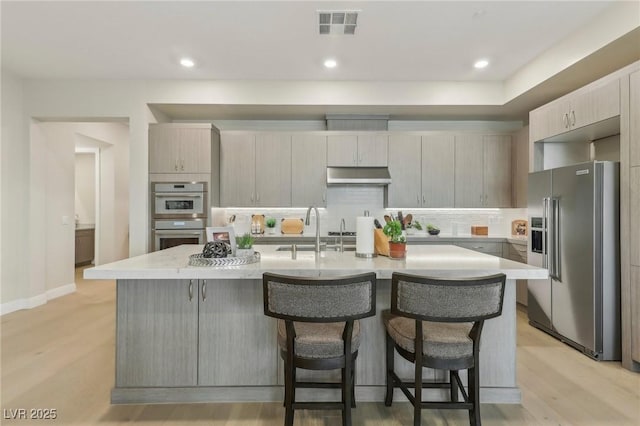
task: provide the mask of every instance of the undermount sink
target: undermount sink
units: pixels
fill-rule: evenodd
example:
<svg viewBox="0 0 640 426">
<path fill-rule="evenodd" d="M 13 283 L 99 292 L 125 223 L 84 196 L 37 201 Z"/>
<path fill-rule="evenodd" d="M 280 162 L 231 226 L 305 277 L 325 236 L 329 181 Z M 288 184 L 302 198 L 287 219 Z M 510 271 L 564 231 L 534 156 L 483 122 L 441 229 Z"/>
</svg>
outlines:
<svg viewBox="0 0 640 426">
<path fill-rule="evenodd" d="M 315 246 L 313 245 L 297 245 L 297 251 L 315 251 Z M 321 245 L 321 251 L 339 251 L 339 246 L 331 246 Z M 275 251 L 292 251 L 292 245 L 284 245 L 278 247 Z M 347 251 L 351 252 L 356 250 L 356 246 L 348 246 L 344 245 L 344 251 Z"/>
</svg>

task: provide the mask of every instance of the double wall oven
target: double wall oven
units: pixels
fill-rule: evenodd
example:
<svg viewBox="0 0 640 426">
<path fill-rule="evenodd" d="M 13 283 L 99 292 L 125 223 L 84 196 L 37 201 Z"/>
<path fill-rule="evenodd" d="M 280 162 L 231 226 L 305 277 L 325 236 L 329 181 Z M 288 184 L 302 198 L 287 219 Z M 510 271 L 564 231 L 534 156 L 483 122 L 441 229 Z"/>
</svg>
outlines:
<svg viewBox="0 0 640 426">
<path fill-rule="evenodd" d="M 205 231 L 207 220 L 208 205 L 207 200 L 207 182 L 153 182 L 151 186 L 151 194 L 152 216 L 151 220 L 152 250 L 156 251 L 184 244 L 204 244 L 206 238 Z"/>
</svg>

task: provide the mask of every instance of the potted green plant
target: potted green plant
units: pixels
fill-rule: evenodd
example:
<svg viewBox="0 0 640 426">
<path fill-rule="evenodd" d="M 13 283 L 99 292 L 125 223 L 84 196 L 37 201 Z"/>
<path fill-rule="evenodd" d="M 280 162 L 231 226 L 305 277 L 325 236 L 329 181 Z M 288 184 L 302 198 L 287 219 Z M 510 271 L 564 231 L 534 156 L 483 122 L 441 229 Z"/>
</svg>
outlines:
<svg viewBox="0 0 640 426">
<path fill-rule="evenodd" d="M 399 259 L 406 257 L 406 238 L 403 233 L 401 224 L 399 220 L 391 220 L 385 224 L 383 229 L 383 233 L 389 237 L 389 257 Z"/>
<path fill-rule="evenodd" d="M 270 217 L 266 219 L 265 223 L 269 234 L 275 234 L 276 219 L 272 217 Z"/>
<path fill-rule="evenodd" d="M 236 257 L 244 257 L 253 255 L 254 251 L 253 247 L 254 239 L 250 233 L 246 233 L 241 236 L 236 237 Z"/>
</svg>

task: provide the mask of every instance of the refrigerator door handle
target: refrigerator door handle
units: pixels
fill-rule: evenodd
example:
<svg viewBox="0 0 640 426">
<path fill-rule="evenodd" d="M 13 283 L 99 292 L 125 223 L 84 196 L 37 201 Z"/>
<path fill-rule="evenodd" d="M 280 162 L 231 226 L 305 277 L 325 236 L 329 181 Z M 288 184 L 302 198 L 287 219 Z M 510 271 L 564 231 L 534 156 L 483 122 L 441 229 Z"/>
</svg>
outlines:
<svg viewBox="0 0 640 426">
<path fill-rule="evenodd" d="M 561 250 L 560 245 L 560 210 L 559 199 L 552 199 L 553 222 L 554 232 L 554 270 L 553 272 L 557 280 L 561 282 L 561 261 L 560 254 Z"/>
<path fill-rule="evenodd" d="M 551 198 L 547 204 L 550 208 L 549 215 L 549 234 L 550 238 L 549 249 L 549 271 L 550 277 L 557 280 L 561 280 L 560 275 L 560 263 L 559 230 L 559 200 L 555 198 Z"/>
<path fill-rule="evenodd" d="M 543 213 L 542 222 L 542 229 L 543 227 L 542 236 L 542 260 L 543 262 L 542 267 L 546 269 L 549 267 L 547 248 L 548 222 L 548 218 L 549 198 L 545 197 L 542 201 L 543 201 L 543 206 L 542 215 Z"/>
</svg>

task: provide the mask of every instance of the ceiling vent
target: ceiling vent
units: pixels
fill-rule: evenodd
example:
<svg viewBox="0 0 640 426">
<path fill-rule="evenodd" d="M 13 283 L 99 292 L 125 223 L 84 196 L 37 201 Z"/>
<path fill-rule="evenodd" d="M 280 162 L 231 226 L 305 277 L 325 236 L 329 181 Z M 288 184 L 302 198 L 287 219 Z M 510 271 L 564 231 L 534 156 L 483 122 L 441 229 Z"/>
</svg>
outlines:
<svg viewBox="0 0 640 426">
<path fill-rule="evenodd" d="M 358 15 L 358 11 L 318 11 L 319 34 L 324 35 L 354 35 L 356 30 Z"/>
</svg>

